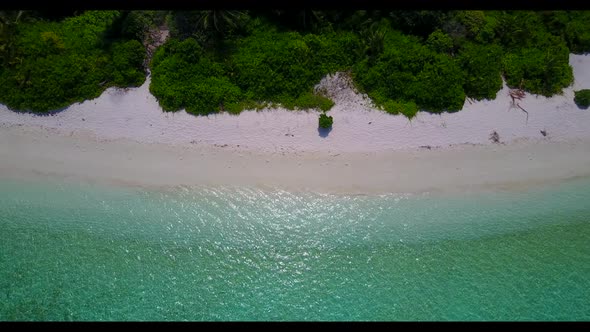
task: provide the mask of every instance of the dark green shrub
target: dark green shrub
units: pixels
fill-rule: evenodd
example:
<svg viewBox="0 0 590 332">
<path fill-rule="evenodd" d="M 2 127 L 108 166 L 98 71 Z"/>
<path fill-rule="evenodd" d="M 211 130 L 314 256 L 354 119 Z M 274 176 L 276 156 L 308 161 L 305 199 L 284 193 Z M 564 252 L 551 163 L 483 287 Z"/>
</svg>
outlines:
<svg viewBox="0 0 590 332">
<path fill-rule="evenodd" d="M 224 108 L 228 113 L 237 115 L 244 110 L 261 110 L 265 108 L 270 106 L 270 104 L 263 102 L 256 102 L 249 100 L 242 100 L 242 101 L 225 104 Z"/>
<path fill-rule="evenodd" d="M 205 115 L 226 110 L 224 105 L 228 104 L 237 103 L 240 99 L 242 95 L 241 91 L 238 87 L 231 83 L 227 77 L 207 77 L 198 82 L 199 83 L 194 82 L 186 97 L 186 111 L 193 114 Z"/>
<path fill-rule="evenodd" d="M 333 122 L 333 118 L 332 116 L 328 116 L 324 113 L 321 113 L 319 117 L 319 127 L 322 128 L 327 129 L 332 127 Z"/>
<path fill-rule="evenodd" d="M 540 14 L 543 19 L 548 30 L 554 34 L 563 37 L 567 43 L 568 47 L 572 53 L 578 54 L 590 51 L 590 11 L 584 10 L 580 10 L 578 11 L 546 11 L 540 12 Z"/>
<path fill-rule="evenodd" d="M 545 34 L 545 28 L 540 18 L 535 12 L 529 11 L 515 11 L 511 12 L 494 12 L 490 15 L 497 19 L 497 25 L 495 31 L 496 36 L 501 45 L 508 51 L 524 48 L 534 47 L 538 46 L 538 36 Z"/>
<path fill-rule="evenodd" d="M 384 102 L 382 106 L 385 111 L 391 114 L 401 114 L 405 115 L 409 119 L 413 118 L 417 114 L 418 110 L 417 106 L 414 102 L 410 102 L 398 101 L 389 100 Z"/>
<path fill-rule="evenodd" d="M 313 57 L 313 67 L 320 73 L 326 74 L 349 69 L 358 59 L 359 50 L 362 50 L 362 43 L 358 36 L 352 32 L 343 31 L 339 32 L 333 32 L 325 33 L 320 35 L 316 34 L 308 34 L 303 37 L 306 44 L 308 46 Z"/>
<path fill-rule="evenodd" d="M 478 100 L 487 99 L 491 100 L 495 99 L 497 93 L 502 87 L 502 48 L 498 45 L 493 44 L 489 45 L 483 45 L 472 43 L 466 43 L 460 51 L 457 57 L 458 62 L 460 66 L 465 72 L 465 77 L 463 86 L 467 96 Z"/>
<path fill-rule="evenodd" d="M 569 51 L 563 40 L 554 36 L 546 35 L 546 39 L 539 47 L 524 48 L 516 50 L 506 55 L 504 59 L 504 72 L 507 83 L 510 87 L 520 87 L 529 92 L 542 95 L 549 97 L 562 91 L 562 89 L 570 85 L 573 81 L 573 72 L 569 62 Z"/>
<path fill-rule="evenodd" d="M 165 110 L 174 111 L 183 108 L 192 113 L 204 115 L 221 109 L 237 115 L 244 108 L 259 109 L 268 102 L 283 106 L 289 109 L 314 109 L 328 110 L 334 105 L 330 99 L 312 93 L 314 86 L 328 73 L 348 68 L 355 62 L 354 53 L 350 50 L 361 45 L 355 34 L 330 32 L 323 35 L 310 34 L 303 36 L 296 32 L 279 32 L 267 25 L 254 28 L 252 35 L 236 39 L 226 45 L 224 52 L 209 52 L 203 49 L 195 39 L 189 37 L 183 41 L 172 39 L 155 52 L 152 62 L 152 82 L 150 89 Z M 212 92 L 206 91 L 206 84 L 211 84 Z"/>
<path fill-rule="evenodd" d="M 590 51 L 590 12 L 586 11 L 370 11 L 264 10 L 258 11 L 205 10 L 171 12 L 167 18 L 173 36 L 152 58 L 152 83 L 150 89 L 165 110 L 185 109 L 193 114 L 206 114 L 225 110 L 235 114 L 244 109 L 259 109 L 270 103 L 292 109 L 330 109 L 334 104 L 329 99 L 313 94 L 313 87 L 328 73 L 351 70 L 356 85 L 387 112 L 413 117 L 419 108 L 431 112 L 455 111 L 462 108 L 466 96 L 477 99 L 493 99 L 500 88 L 502 73 L 510 87 L 521 87 L 530 92 L 550 96 L 572 83 L 573 76 L 568 53 Z M 0 101 L 12 108 L 44 112 L 97 96 L 108 86 L 137 86 L 144 82 L 143 63 L 145 52 L 140 42 L 149 28 L 162 23 L 168 12 L 146 11 L 88 11 L 60 20 L 47 20 L 28 11 L 25 16 L 31 18 L 17 23 L 18 11 L 1 11 L 0 16 Z"/>
<path fill-rule="evenodd" d="M 332 32 L 321 35 L 308 34 L 304 36 L 296 32 L 278 32 L 271 28 L 256 30 L 252 35 L 240 40 L 237 44 L 236 52 L 231 56 L 231 61 L 236 84 L 245 92 L 247 99 L 272 101 L 284 104 L 293 103 L 302 109 L 306 105 L 297 105 L 297 100 L 303 101 L 300 96 L 310 93 L 315 85 L 328 73 L 349 68 L 355 61 L 355 49 L 360 47 L 360 41 L 353 33 L 338 33 Z"/>
<path fill-rule="evenodd" d="M 583 14 L 580 14 L 578 18 L 569 22 L 565 29 L 565 36 L 567 41 L 570 48 L 573 53 L 579 53 L 590 52 L 590 12 L 584 10 Z"/>
<path fill-rule="evenodd" d="M 317 108 L 323 111 L 328 111 L 334 106 L 334 102 L 330 99 L 326 97 L 311 93 L 303 93 L 297 98 L 291 102 L 286 102 L 288 103 L 282 105 L 287 108 L 292 109 L 313 109 Z"/>
<path fill-rule="evenodd" d="M 112 73 L 112 83 L 118 86 L 140 86 L 145 80 L 145 73 L 137 69 L 142 67 L 145 54 L 144 46 L 138 40 L 130 40 L 126 42 L 118 42 L 113 45 L 111 53 L 113 58 L 109 64 L 113 68 L 109 71 Z"/>
<path fill-rule="evenodd" d="M 312 52 L 300 34 L 295 32 L 282 33 L 269 31 L 265 32 L 257 32 L 239 42 L 237 50 L 231 59 L 235 68 L 236 82 L 238 86 L 247 92 L 247 99 L 275 101 L 277 102 L 286 97 L 295 98 L 304 92 L 310 91 L 321 78 L 323 73 L 319 72 L 313 64 Z"/>
<path fill-rule="evenodd" d="M 560 23 L 550 19 L 544 13 L 516 11 L 514 12 L 496 12 L 492 15 L 497 18 L 498 22 L 496 33 L 500 45 L 504 48 L 503 70 L 507 85 L 513 88 L 520 87 L 529 92 L 549 97 L 560 92 L 573 82 L 573 75 L 569 60 L 570 51 L 563 36 L 564 28 L 560 27 Z"/>
<path fill-rule="evenodd" d="M 484 25 L 480 28 L 478 33 L 475 37 L 475 41 L 482 43 L 492 43 L 495 39 L 496 35 L 496 31 L 499 23 L 496 17 L 489 15 L 485 15 L 485 21 Z"/>
<path fill-rule="evenodd" d="M 450 53 L 453 48 L 453 40 L 448 35 L 441 31 L 442 30 L 437 29 L 431 34 L 429 36 L 425 44 L 430 47 L 434 51 L 440 53 Z"/>
<path fill-rule="evenodd" d="M 120 14 L 116 11 L 87 11 L 80 15 L 67 18 L 60 22 L 50 22 L 38 21 L 19 24 L 13 37 L 14 46 L 9 64 L 0 73 L 0 101 L 12 109 L 45 112 L 62 108 L 74 103 L 98 97 L 107 87 L 114 86 L 124 87 L 141 85 L 145 79 L 142 63 L 145 52 L 142 46 L 136 41 L 115 40 L 105 41 L 105 32 Z"/>
<path fill-rule="evenodd" d="M 183 108 L 191 114 L 204 115 L 226 110 L 226 104 L 229 110 L 235 112 L 235 104 L 244 98 L 241 89 L 231 82 L 223 65 L 213 60 L 204 53 L 202 49 L 194 39 L 189 38 L 181 42 L 175 39 L 171 39 L 157 51 L 152 61 L 152 70 L 153 78 L 150 86 L 150 90 L 158 100 L 163 109 L 167 111 L 176 111 Z"/>
<path fill-rule="evenodd" d="M 146 34 L 153 25 L 155 25 L 156 15 L 156 11 L 151 11 L 135 10 L 128 13 L 124 19 L 122 23 L 121 32 L 126 38 L 135 39 L 139 41 L 143 41 Z"/>
<path fill-rule="evenodd" d="M 403 100 L 415 102 L 417 106 L 430 112 L 453 111 L 460 110 L 463 106 L 465 95 L 463 89 L 464 73 L 458 65 L 449 55 L 438 53 L 421 44 L 417 38 L 405 36 L 398 32 L 388 31 L 384 53 L 373 63 L 367 60 L 362 61 L 353 68 L 353 76 L 361 90 L 367 93 L 379 106 L 390 100 Z"/>
<path fill-rule="evenodd" d="M 589 107 L 590 105 L 590 89 L 585 89 L 583 90 L 575 91 L 575 96 L 574 100 L 578 107 L 585 109 Z"/>
<path fill-rule="evenodd" d="M 478 35 L 485 26 L 487 22 L 486 21 L 486 17 L 485 12 L 481 11 L 471 10 L 465 11 L 459 11 L 456 16 L 457 20 L 465 27 L 467 36 L 472 38 Z"/>
</svg>

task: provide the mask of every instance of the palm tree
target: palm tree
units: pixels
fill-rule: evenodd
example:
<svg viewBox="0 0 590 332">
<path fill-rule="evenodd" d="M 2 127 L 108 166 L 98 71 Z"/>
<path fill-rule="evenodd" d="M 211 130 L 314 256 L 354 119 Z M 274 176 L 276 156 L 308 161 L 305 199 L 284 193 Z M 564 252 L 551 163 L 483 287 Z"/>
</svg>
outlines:
<svg viewBox="0 0 590 332">
<path fill-rule="evenodd" d="M 360 34 L 365 45 L 365 51 L 367 55 L 371 61 L 376 59 L 384 50 L 384 43 L 386 34 L 386 30 L 380 27 L 378 22 L 373 22 L 369 19 L 364 23 Z"/>
<path fill-rule="evenodd" d="M 245 12 L 237 10 L 206 10 L 199 12 L 197 22 L 197 28 L 202 31 L 217 33 L 222 35 L 226 33 L 230 30 L 239 28 Z"/>
</svg>

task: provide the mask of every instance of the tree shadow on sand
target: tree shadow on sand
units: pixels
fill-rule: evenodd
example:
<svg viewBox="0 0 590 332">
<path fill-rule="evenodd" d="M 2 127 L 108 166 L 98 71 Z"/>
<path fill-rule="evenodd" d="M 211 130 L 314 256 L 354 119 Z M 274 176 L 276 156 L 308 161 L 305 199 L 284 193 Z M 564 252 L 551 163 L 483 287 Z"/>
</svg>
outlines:
<svg viewBox="0 0 590 332">
<path fill-rule="evenodd" d="M 47 116 L 53 116 L 58 114 L 66 110 L 71 106 L 75 104 L 72 104 L 58 109 L 47 111 L 40 112 L 38 111 L 24 110 L 20 110 L 11 108 L 6 105 L 2 104 L 5 108 L 12 112 L 24 114 L 29 114 L 31 115 L 43 117 Z"/>
<path fill-rule="evenodd" d="M 327 137 L 332 130 L 332 127 L 326 128 L 318 127 L 318 132 L 320 137 L 325 138 Z"/>
</svg>

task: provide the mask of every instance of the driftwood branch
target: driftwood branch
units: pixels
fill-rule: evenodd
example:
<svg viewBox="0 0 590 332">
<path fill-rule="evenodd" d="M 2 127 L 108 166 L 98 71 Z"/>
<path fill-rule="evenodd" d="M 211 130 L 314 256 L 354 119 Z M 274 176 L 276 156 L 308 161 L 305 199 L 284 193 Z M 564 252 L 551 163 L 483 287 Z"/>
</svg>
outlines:
<svg viewBox="0 0 590 332">
<path fill-rule="evenodd" d="M 520 101 L 525 97 L 525 93 L 522 89 L 522 83 L 521 81 L 521 85 L 518 89 L 514 89 L 510 90 L 509 94 L 512 100 L 512 104 L 511 107 L 517 107 L 526 113 L 526 124 L 528 124 L 528 118 L 529 114 L 516 100 Z"/>
<path fill-rule="evenodd" d="M 528 115 L 529 115 L 528 111 L 527 111 L 523 108 L 520 106 L 521 105 L 517 103 L 516 106 L 522 110 L 522 111 L 526 113 L 526 124 L 528 124 Z"/>
</svg>

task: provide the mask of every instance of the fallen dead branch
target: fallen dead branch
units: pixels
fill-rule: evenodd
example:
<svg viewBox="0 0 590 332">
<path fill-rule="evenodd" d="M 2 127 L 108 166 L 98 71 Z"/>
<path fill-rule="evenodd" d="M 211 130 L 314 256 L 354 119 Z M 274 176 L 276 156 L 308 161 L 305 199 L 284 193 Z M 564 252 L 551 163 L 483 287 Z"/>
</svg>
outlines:
<svg viewBox="0 0 590 332">
<path fill-rule="evenodd" d="M 512 89 L 508 92 L 512 100 L 512 103 L 510 108 L 515 107 L 517 107 L 526 113 L 526 124 L 528 124 L 528 119 L 529 113 L 521 106 L 520 105 L 518 101 L 521 101 L 525 96 L 525 92 L 522 88 L 523 81 L 521 81 L 520 87 L 517 89 Z"/>
</svg>

